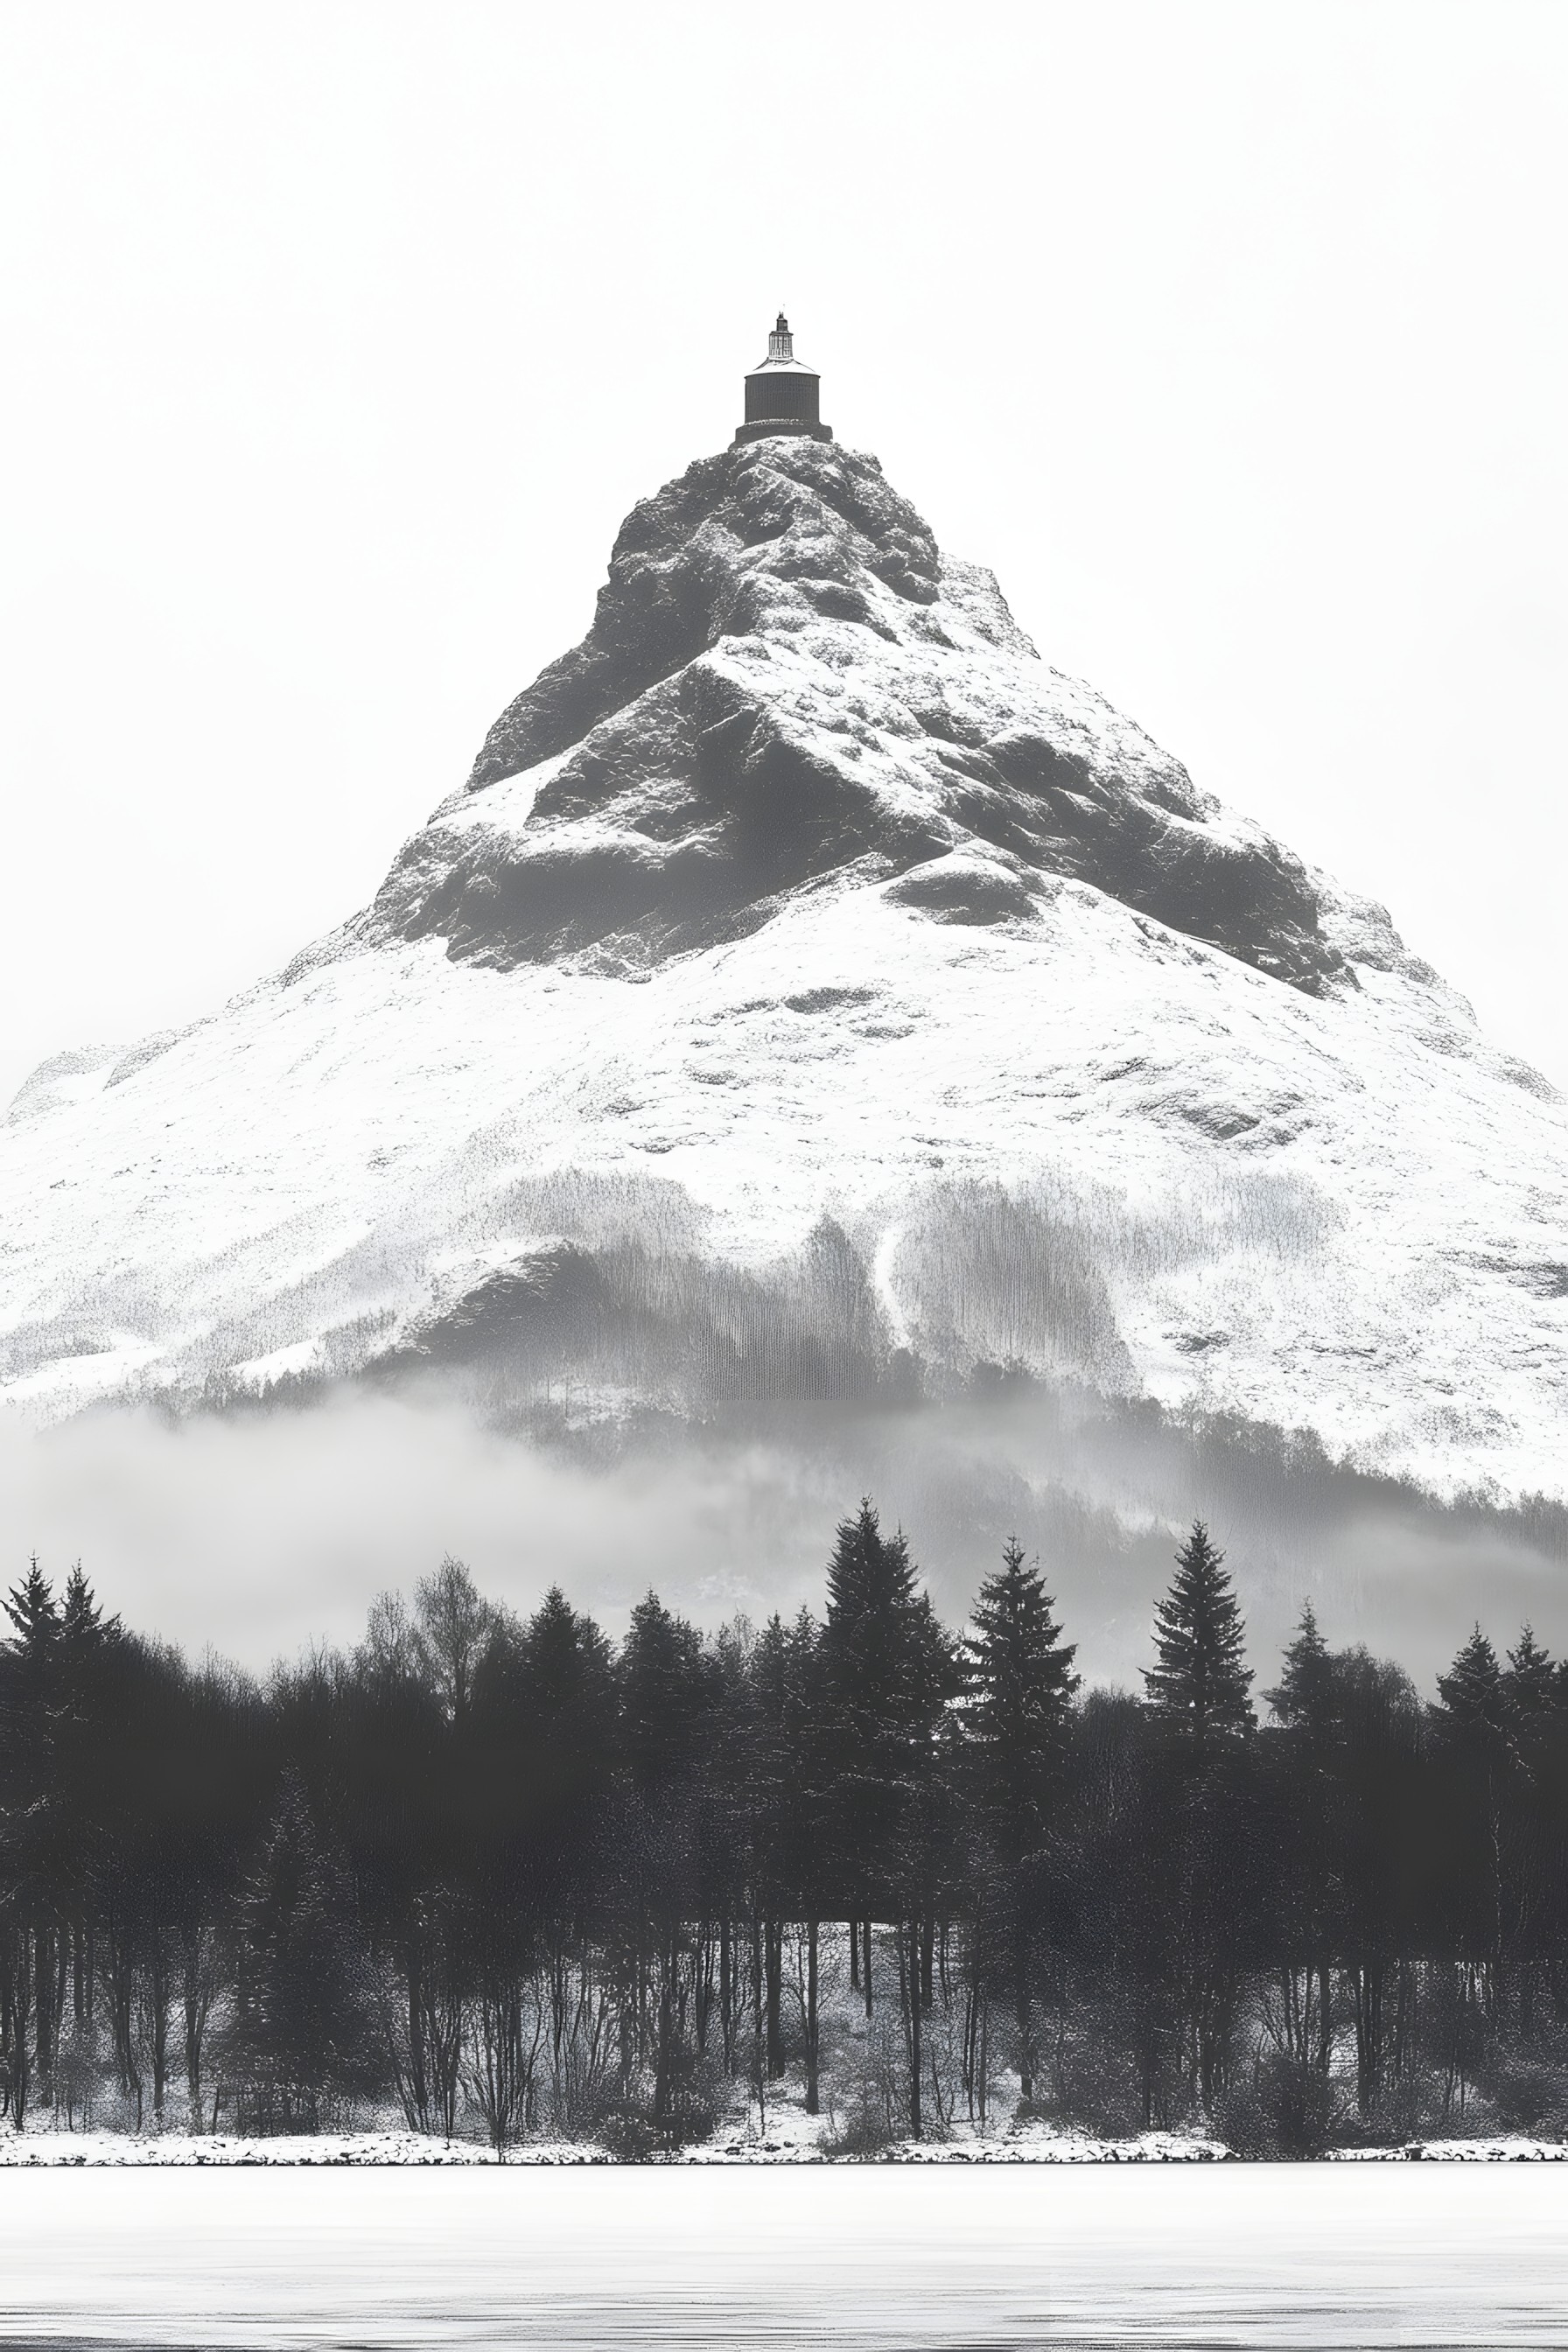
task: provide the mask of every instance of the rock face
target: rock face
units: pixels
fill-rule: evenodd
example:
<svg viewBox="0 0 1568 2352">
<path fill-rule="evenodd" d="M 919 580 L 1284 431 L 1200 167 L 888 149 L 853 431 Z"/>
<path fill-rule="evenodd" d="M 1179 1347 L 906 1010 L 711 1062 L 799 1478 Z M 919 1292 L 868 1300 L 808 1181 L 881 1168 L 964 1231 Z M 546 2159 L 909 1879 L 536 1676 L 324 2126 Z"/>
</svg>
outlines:
<svg viewBox="0 0 1568 2352">
<path fill-rule="evenodd" d="M 1097 698 L 1043 670 L 989 574 L 943 559 L 921 517 L 887 485 L 874 458 L 812 442 L 774 437 L 704 461 L 633 513 L 620 534 L 590 635 L 518 698 L 489 732 L 464 797 L 404 851 L 376 904 L 377 919 L 397 937 L 439 936 L 456 956 L 500 967 L 600 950 L 604 970 L 630 970 L 756 930 L 790 895 L 855 867 L 863 879 L 900 879 L 900 900 L 945 920 L 984 925 L 1027 916 L 1046 877 L 1073 877 L 1302 989 L 1354 984 L 1350 962 L 1325 930 L 1322 898 L 1298 859 L 1194 791 L 1184 770 Z M 1385 958 L 1402 958 L 1384 919 L 1362 910 Z M 527 801 L 494 788 L 527 776 Z"/>
<path fill-rule="evenodd" d="M 1181 766 L 1098 697 L 1040 662 L 986 572 L 947 558 L 870 457 L 795 436 L 764 439 L 699 463 L 628 518 L 590 633 L 501 715 L 462 787 L 402 849 L 372 908 L 205 1023 L 135 1048 L 68 1054 L 34 1076 L 0 1129 L 0 1375 L 14 1403 L 47 1417 L 100 1396 L 174 1394 L 437 1364 L 521 1405 L 572 1381 L 580 1409 L 605 1417 L 642 1404 L 699 1415 L 714 1398 L 903 1397 L 984 1381 L 1009 1365 L 1175 1406 L 1315 1433 L 1333 1455 L 1452 1489 L 1563 1492 L 1559 1435 L 1568 1394 L 1568 1118 L 1542 1079 L 1486 1045 L 1464 1004 L 1402 947 L 1386 917 L 1196 790 Z"/>
</svg>

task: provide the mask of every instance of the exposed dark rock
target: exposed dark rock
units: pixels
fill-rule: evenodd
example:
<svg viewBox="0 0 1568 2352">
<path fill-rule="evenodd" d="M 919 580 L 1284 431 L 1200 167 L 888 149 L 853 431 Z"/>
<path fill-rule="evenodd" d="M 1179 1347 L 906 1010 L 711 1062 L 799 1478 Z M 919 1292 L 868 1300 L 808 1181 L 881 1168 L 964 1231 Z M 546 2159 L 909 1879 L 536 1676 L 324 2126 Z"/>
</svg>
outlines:
<svg viewBox="0 0 1568 2352">
<path fill-rule="evenodd" d="M 402 937 L 439 936 L 454 957 L 502 967 L 594 951 L 622 970 L 745 935 L 771 919 L 788 894 L 835 877 L 897 882 L 899 900 L 942 923 L 1028 921 L 1037 907 L 1034 877 L 1069 876 L 1302 990 L 1354 984 L 1350 961 L 1325 935 L 1317 887 L 1299 859 L 1255 829 L 1226 819 L 1173 761 L 1093 698 L 1041 666 L 986 574 L 942 558 L 926 524 L 867 456 L 799 436 L 760 440 L 703 461 L 634 510 L 620 533 L 589 635 L 513 702 L 489 734 L 467 789 L 405 847 L 379 895 L 373 920 Z M 529 807 L 501 788 L 548 761 Z"/>
</svg>

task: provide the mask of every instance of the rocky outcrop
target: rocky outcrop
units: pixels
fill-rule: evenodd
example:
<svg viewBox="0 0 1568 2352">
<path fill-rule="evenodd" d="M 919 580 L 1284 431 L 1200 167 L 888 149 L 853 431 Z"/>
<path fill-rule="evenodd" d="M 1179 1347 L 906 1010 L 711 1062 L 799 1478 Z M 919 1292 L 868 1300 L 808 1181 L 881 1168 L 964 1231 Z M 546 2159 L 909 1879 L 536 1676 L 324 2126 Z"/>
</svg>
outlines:
<svg viewBox="0 0 1568 2352">
<path fill-rule="evenodd" d="M 1328 934 L 1321 888 L 1292 854 L 1197 792 L 1183 769 L 1095 696 L 1042 665 L 987 573 L 943 560 L 927 526 L 868 456 L 801 438 L 774 437 L 704 460 L 634 511 L 620 533 L 589 635 L 514 701 L 489 733 L 468 786 L 405 847 L 377 900 L 374 918 L 388 936 L 443 939 L 453 957 L 501 967 L 593 952 L 605 970 L 637 968 L 755 930 L 787 895 L 847 877 L 900 879 L 899 899 L 938 921 L 985 925 L 1027 919 L 1042 890 L 1062 877 L 1088 883 L 1161 922 L 1310 992 L 1354 984 L 1350 961 Z"/>
</svg>

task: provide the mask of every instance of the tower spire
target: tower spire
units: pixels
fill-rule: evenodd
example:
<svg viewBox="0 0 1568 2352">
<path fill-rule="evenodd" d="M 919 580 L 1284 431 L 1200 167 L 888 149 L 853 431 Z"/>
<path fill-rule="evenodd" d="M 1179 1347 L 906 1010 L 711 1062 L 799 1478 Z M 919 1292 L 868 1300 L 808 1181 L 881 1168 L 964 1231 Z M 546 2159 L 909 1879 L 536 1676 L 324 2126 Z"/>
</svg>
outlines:
<svg viewBox="0 0 1568 2352">
<path fill-rule="evenodd" d="M 775 327 L 769 336 L 768 361 L 775 362 L 790 362 L 794 360 L 793 339 L 785 314 L 781 310 L 777 316 Z"/>
</svg>

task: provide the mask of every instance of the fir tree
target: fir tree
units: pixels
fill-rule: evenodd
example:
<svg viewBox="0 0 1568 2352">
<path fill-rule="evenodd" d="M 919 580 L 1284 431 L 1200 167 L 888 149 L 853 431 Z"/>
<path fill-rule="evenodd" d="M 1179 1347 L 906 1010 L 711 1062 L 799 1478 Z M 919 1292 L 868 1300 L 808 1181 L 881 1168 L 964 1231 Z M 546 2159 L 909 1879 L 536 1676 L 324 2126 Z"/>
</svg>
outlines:
<svg viewBox="0 0 1568 2352">
<path fill-rule="evenodd" d="M 828 1571 L 828 1605 L 820 1642 L 821 1684 L 829 1754 L 825 1759 L 836 1802 L 838 1856 L 851 1884 L 866 1893 L 883 1861 L 894 1864 L 914 1830 L 914 1816 L 936 1764 L 936 1729 L 958 1683 L 951 1650 L 925 1596 L 916 1591 L 915 1571 L 902 1531 L 884 1538 L 875 1507 L 864 1499 L 858 1514 L 839 1524 Z"/>
<path fill-rule="evenodd" d="M 1485 1748 L 1494 1745 L 1504 1728 L 1507 1714 L 1507 1696 L 1501 1667 L 1493 1646 L 1477 1622 L 1469 1639 L 1461 1646 L 1447 1674 L 1437 1677 L 1438 1704 L 1433 1710 L 1433 1721 L 1439 1737 L 1451 1744 Z"/>
<path fill-rule="evenodd" d="M 1077 1646 L 1064 1643 L 1037 1566 L 1028 1564 L 1015 1538 L 1004 1549 L 1002 1566 L 981 1586 L 963 1654 L 965 1706 L 962 1718 L 965 1786 L 996 1866 L 992 1885 L 982 1878 L 976 1936 L 988 1911 L 999 1934 L 1012 1982 L 1018 2038 L 1017 2062 L 1023 2099 L 1034 2096 L 1033 1982 L 1036 1942 L 1044 1904 L 1041 1865 L 1074 1695 L 1080 1679 L 1071 1668 Z"/>
<path fill-rule="evenodd" d="M 0 1646 L 0 1838 L 10 1870 L 25 1888 L 29 1905 L 47 1916 L 56 1907 L 64 1862 L 58 1848 L 64 1780 L 62 1750 L 66 1725 L 61 1684 L 61 1623 L 58 1605 L 35 1555 L 26 1575 L 0 1602 L 14 1632 Z M 47 2058 L 41 2054 L 40 2071 L 47 2073 Z"/>
<path fill-rule="evenodd" d="M 1156 1666 L 1144 1672 L 1147 1707 L 1158 1733 L 1142 1797 L 1162 1848 L 1156 1874 L 1144 1893 L 1167 1958 L 1187 2092 L 1209 2113 L 1227 2086 L 1238 2024 L 1239 1980 L 1234 1955 L 1253 1931 L 1262 1882 L 1248 1735 L 1254 1727 L 1242 1621 L 1223 1559 L 1200 1520 L 1176 1557 L 1176 1574 L 1155 1612 Z"/>
<path fill-rule="evenodd" d="M 1156 1609 L 1154 1635 L 1158 1664 L 1143 1672 L 1148 1705 L 1154 1715 L 1201 1752 L 1219 1739 L 1240 1736 L 1255 1727 L 1247 1690 L 1253 1677 L 1244 1662 L 1245 1631 L 1230 1580 L 1223 1567 L 1224 1555 L 1212 1545 L 1205 1523 L 1195 1521 L 1190 1537 L 1176 1557 L 1176 1576 Z"/>
<path fill-rule="evenodd" d="M 30 1560 L 28 1574 L 0 1602 L 14 1630 L 5 1646 L 16 1664 L 18 1681 L 29 1696 L 45 1697 L 50 1682 L 61 1629 L 61 1615 L 51 1587 L 35 1555 Z"/>
<path fill-rule="evenodd" d="M 581 1795 L 603 1790 L 616 1756 L 617 1704 L 615 1662 L 609 1643 L 593 1619 L 572 1609 L 558 1585 L 552 1585 L 525 1628 L 519 1646 L 523 1699 L 541 1756 L 554 1759 L 552 1778 Z"/>
<path fill-rule="evenodd" d="M 79 1725 L 103 1707 L 105 1677 L 113 1674 L 115 1658 L 122 1653 L 125 1638 L 119 1615 L 105 1618 L 79 1559 L 68 1578 L 60 1605 L 58 1630 L 54 1641 L 61 1705 L 66 1714 Z"/>
<path fill-rule="evenodd" d="M 263 2112 L 289 2126 L 316 2128 L 324 2105 L 335 2094 L 353 2094 L 373 2081 L 366 1973 L 357 1937 L 351 1890 L 318 1833 L 302 1780 L 289 1771 L 259 1857 L 237 1906 L 240 1940 L 238 2048 L 252 2098 Z"/>
<path fill-rule="evenodd" d="M 1072 1669 L 1077 1645 L 1064 1643 L 1037 1565 L 1027 1564 L 1016 1538 L 1004 1549 L 1002 1567 L 984 1582 L 973 1612 L 973 1628 L 962 1650 L 965 1703 L 962 1724 L 969 1784 L 977 1811 L 1004 1863 L 1016 1869 L 1044 1841 L 1073 1695 L 1081 1679 Z"/>
<path fill-rule="evenodd" d="M 1285 1652 L 1279 1684 L 1261 1694 L 1280 1724 L 1288 1729 L 1304 1732 L 1314 1745 L 1321 1745 L 1332 1728 L 1337 1714 L 1333 1660 L 1321 1633 L 1310 1601 L 1305 1601 L 1294 1637 Z"/>
<path fill-rule="evenodd" d="M 1543 1645 L 1539 1643 L 1528 1620 L 1521 1628 L 1518 1645 L 1508 1653 L 1508 1667 L 1502 1677 L 1504 1700 L 1508 1712 L 1516 1720 L 1526 1724 L 1537 1721 L 1556 1705 L 1560 1684 L 1560 1669 Z"/>
<path fill-rule="evenodd" d="M 710 1693 L 710 1681 L 698 1629 L 668 1611 L 651 1590 L 633 1612 L 620 1662 L 623 1748 L 632 1786 L 642 1796 L 658 1796 L 696 1777 L 702 1748 L 703 1720 Z"/>
<path fill-rule="evenodd" d="M 118 1614 L 105 1620 L 79 1559 L 68 1577 L 60 1609 L 60 1633 L 65 1642 L 86 1651 L 120 1637 L 122 1630 Z"/>
<path fill-rule="evenodd" d="M 819 1769 L 823 1775 L 825 1843 L 854 1928 L 857 1913 L 864 1933 L 863 1987 L 868 2016 L 873 1998 L 871 1921 L 879 1913 L 898 1924 L 900 1995 L 910 2048 L 910 2127 L 917 2138 L 921 2132 L 921 2011 L 929 1979 L 931 1910 L 947 1826 L 942 1720 L 960 1684 L 952 1647 L 924 1595 L 916 1591 L 915 1572 L 902 1532 L 884 1538 L 875 1507 L 864 1499 L 858 1514 L 839 1524 L 828 1573 L 828 1607 L 820 1646 Z"/>
<path fill-rule="evenodd" d="M 1438 1700 L 1429 1716 L 1436 1744 L 1444 1815 L 1443 1879 L 1450 1929 L 1461 1948 L 1481 1952 L 1494 1967 L 1501 1965 L 1507 1911 L 1507 1854 L 1502 1825 L 1521 1775 L 1515 1770 L 1508 1693 L 1502 1665 L 1478 1622 L 1446 1674 L 1437 1677 Z"/>
</svg>

